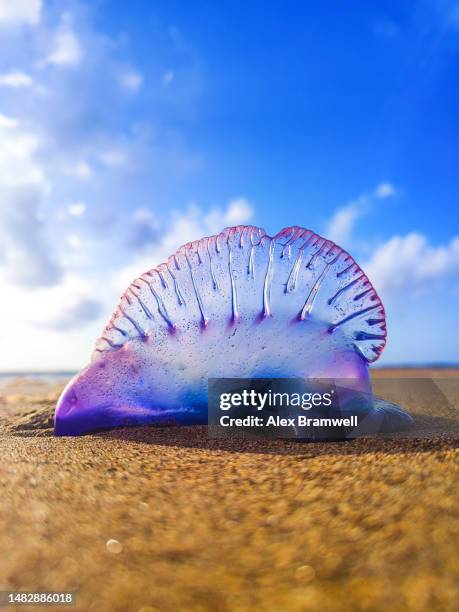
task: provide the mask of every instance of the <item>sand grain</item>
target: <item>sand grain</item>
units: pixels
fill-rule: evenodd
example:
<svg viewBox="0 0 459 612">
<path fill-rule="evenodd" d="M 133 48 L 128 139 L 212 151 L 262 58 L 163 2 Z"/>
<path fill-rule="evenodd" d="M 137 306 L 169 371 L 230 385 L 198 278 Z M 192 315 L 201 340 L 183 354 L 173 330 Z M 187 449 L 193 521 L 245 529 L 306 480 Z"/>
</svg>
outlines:
<svg viewBox="0 0 459 612">
<path fill-rule="evenodd" d="M 283 441 L 208 441 L 205 428 L 133 428 L 77 438 L 54 438 L 49 435 L 52 400 L 41 394 L 7 404 L 4 394 L 0 442 L 2 462 L 0 477 L 3 495 L 0 517 L 0 589 L 77 590 L 78 609 L 103 611 L 252 610 L 457 610 L 459 571 L 457 549 L 459 534 L 458 509 L 458 424 L 452 415 L 419 414 L 417 429 L 410 438 L 361 440 L 342 443 L 301 444 Z M 116 555 L 108 549 L 108 540 L 117 540 Z"/>
</svg>

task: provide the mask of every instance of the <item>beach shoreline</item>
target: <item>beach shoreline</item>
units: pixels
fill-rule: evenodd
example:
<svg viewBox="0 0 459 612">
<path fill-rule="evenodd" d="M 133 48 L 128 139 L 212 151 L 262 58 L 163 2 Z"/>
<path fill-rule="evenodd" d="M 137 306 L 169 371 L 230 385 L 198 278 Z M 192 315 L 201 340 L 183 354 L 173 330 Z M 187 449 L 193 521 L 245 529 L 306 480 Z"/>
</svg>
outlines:
<svg viewBox="0 0 459 612">
<path fill-rule="evenodd" d="M 323 610 L 362 609 L 381 610 L 454 610 L 459 595 L 456 544 L 459 531 L 457 506 L 459 423 L 456 410 L 458 371 L 401 371 L 374 370 L 373 377 L 375 392 L 388 393 L 414 414 L 416 428 L 405 436 L 302 444 L 285 440 L 208 440 L 205 427 L 123 428 L 75 438 L 57 438 L 52 435 L 53 407 L 64 382 L 11 381 L 0 391 L 3 502 L 0 523 L 0 573 L 3 590 L 75 591 L 77 610 Z M 396 397 L 406 391 L 386 381 L 420 378 L 419 396 Z M 428 379 L 441 382 L 428 387 Z M 110 539 L 120 544 L 111 548 Z"/>
</svg>

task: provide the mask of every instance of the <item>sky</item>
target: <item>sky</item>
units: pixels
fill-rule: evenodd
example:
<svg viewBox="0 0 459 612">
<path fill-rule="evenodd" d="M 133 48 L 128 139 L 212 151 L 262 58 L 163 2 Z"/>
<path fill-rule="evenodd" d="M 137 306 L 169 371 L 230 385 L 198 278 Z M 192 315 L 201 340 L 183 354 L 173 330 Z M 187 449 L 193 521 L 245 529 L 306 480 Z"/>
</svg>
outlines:
<svg viewBox="0 0 459 612">
<path fill-rule="evenodd" d="M 285 226 L 300 225 L 320 233 L 349 251 L 366 271 L 384 302 L 388 321 L 388 343 L 379 364 L 458 362 L 459 284 L 459 0 L 429 0 L 389 2 L 199 2 L 98 0 L 94 1 L 0 0 L 0 371 L 76 370 L 88 363 L 93 346 L 128 282 L 166 259 L 180 244 L 217 232 L 229 225 L 252 223 L 273 234 Z"/>
</svg>

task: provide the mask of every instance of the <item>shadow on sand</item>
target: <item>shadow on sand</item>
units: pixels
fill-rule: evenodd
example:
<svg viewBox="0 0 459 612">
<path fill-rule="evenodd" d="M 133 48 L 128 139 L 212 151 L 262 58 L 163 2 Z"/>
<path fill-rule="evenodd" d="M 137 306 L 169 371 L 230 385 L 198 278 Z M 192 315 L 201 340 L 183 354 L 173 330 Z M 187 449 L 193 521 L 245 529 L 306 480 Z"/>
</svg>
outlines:
<svg viewBox="0 0 459 612">
<path fill-rule="evenodd" d="M 382 435 L 342 441 L 306 441 L 262 438 L 254 439 L 229 438 L 221 439 L 208 439 L 207 426 L 144 426 L 140 427 L 136 426 L 111 429 L 88 434 L 88 438 L 100 437 L 105 439 L 122 440 L 159 447 L 173 447 L 187 449 L 199 449 L 207 451 L 223 451 L 233 453 L 249 453 L 283 455 L 289 455 L 307 458 L 323 455 L 357 455 L 374 453 L 397 454 L 419 453 L 453 449 L 459 447 L 459 418 L 421 414 L 412 414 L 415 422 L 412 429 L 403 433 Z M 31 407 L 2 418 L 1 429 L 3 435 L 27 438 L 46 437 L 53 437 L 53 406 L 50 404 Z"/>
<path fill-rule="evenodd" d="M 459 446 L 459 421 L 442 417 L 422 415 L 414 415 L 415 425 L 409 432 L 341 441 L 306 441 L 266 439 L 244 439 L 240 438 L 208 439 L 207 426 L 178 426 L 162 427 L 152 426 L 119 428 L 92 434 L 100 437 L 158 446 L 176 447 L 236 453 L 248 453 L 286 455 L 295 455 L 301 457 L 313 457 L 323 455 L 356 455 L 372 453 L 397 454 L 428 452 L 453 449 Z"/>
</svg>

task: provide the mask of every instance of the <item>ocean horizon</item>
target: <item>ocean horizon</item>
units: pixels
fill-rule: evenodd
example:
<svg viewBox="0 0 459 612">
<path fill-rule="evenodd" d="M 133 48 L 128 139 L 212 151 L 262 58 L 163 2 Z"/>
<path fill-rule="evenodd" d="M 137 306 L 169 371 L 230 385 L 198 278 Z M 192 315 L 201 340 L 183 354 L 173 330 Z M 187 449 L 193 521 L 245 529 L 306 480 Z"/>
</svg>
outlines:
<svg viewBox="0 0 459 612">
<path fill-rule="evenodd" d="M 0 386 L 15 380 L 20 379 L 29 381 L 33 380 L 53 384 L 66 381 L 78 373 L 79 370 L 31 371 L 25 371 L 0 371 Z M 459 368 L 459 362 L 429 362 L 425 363 L 397 363 L 372 366 L 372 370 L 399 369 L 446 369 Z"/>
</svg>

